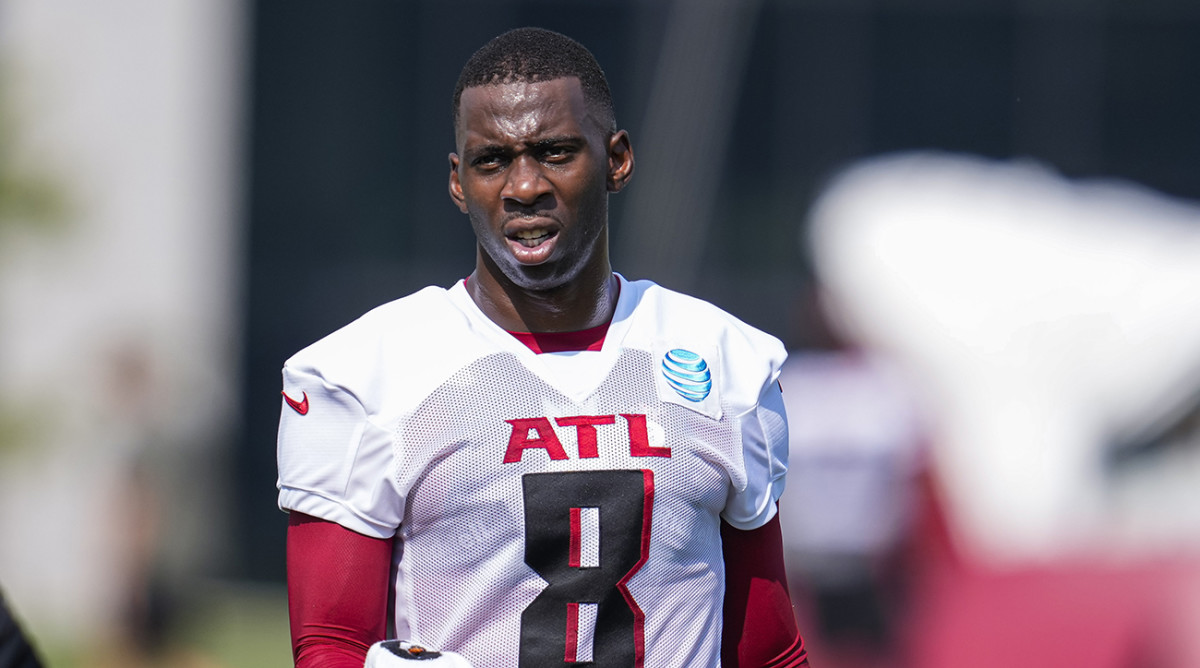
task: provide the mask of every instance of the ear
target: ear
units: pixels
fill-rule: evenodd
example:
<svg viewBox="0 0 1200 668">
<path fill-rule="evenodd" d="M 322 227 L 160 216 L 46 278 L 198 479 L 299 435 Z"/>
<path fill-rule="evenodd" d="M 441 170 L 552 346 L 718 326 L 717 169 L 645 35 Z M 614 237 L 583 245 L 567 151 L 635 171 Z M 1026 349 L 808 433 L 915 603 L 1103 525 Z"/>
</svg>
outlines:
<svg viewBox="0 0 1200 668">
<path fill-rule="evenodd" d="M 450 197 L 458 207 L 463 214 L 467 213 L 467 207 L 460 179 L 457 171 L 459 166 L 460 160 L 456 153 L 451 152 L 448 157 L 450 165 L 449 183 L 448 188 Z"/>
<path fill-rule="evenodd" d="M 618 192 L 623 189 L 632 176 L 634 168 L 634 157 L 631 143 L 628 134 L 625 130 L 619 130 L 610 137 L 608 143 L 608 168 L 607 187 L 609 192 Z"/>
</svg>

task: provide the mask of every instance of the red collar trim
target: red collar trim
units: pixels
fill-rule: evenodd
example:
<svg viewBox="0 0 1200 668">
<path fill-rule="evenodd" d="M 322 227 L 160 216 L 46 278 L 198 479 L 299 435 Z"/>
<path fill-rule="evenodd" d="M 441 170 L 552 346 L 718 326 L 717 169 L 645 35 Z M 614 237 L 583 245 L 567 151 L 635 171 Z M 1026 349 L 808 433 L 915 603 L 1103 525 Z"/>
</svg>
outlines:
<svg viewBox="0 0 1200 668">
<path fill-rule="evenodd" d="M 562 352 L 601 351 L 610 323 L 609 321 L 598 326 L 588 329 L 570 332 L 546 332 L 540 333 L 507 331 L 536 354 Z M 466 276 L 463 281 L 465 287 L 470 277 Z M 620 290 L 620 285 L 618 281 L 618 295 Z"/>
<path fill-rule="evenodd" d="M 610 323 L 605 323 L 596 327 L 578 331 L 566 332 L 533 333 L 529 332 L 508 332 L 536 354 L 563 352 L 588 351 L 601 351 Z"/>
</svg>

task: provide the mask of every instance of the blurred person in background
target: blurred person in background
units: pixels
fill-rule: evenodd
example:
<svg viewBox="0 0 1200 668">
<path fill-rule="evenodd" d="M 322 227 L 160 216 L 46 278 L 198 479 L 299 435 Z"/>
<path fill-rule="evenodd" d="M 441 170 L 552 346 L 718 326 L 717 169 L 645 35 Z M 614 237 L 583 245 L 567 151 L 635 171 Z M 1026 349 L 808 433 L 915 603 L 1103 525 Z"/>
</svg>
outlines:
<svg viewBox="0 0 1200 668">
<path fill-rule="evenodd" d="M 455 152 L 450 155 L 449 196 L 473 225 L 477 240 L 476 270 L 449 289 L 432 287 L 378 308 L 292 357 L 285 365 L 279 439 L 279 505 L 289 512 L 288 587 L 296 665 L 361 667 L 369 646 L 390 636 L 462 654 L 478 666 L 545 666 L 579 662 L 617 666 L 807 666 L 788 593 L 776 506 L 786 471 L 787 429 L 777 378 L 785 353 L 782 343 L 704 302 L 612 273 L 607 249 L 608 197 L 628 184 L 634 165 L 630 136 L 617 128 L 607 83 L 596 60 L 583 46 L 557 33 L 527 27 L 500 35 L 472 55 L 460 75 L 454 98 Z"/>
<path fill-rule="evenodd" d="M 791 350 L 780 377 L 789 420 L 789 487 L 781 503 L 789 510 L 781 518 L 790 581 L 800 609 L 811 616 L 806 641 L 821 654 L 822 664 L 835 668 L 880 668 L 899 665 L 897 618 L 904 613 L 905 549 L 912 531 L 924 435 L 910 382 L 893 361 L 846 338 L 831 320 L 820 296 L 823 289 L 818 283 L 802 293 L 800 301 L 806 345 Z"/>
<path fill-rule="evenodd" d="M 834 181 L 812 210 L 812 235 L 819 270 L 838 314 L 856 340 L 904 364 L 928 413 L 930 493 L 919 514 L 909 607 L 901 630 L 907 664 L 927 668 L 991 667 L 1192 668 L 1200 662 L 1200 391 L 1200 208 L 1124 182 L 1070 182 L 1042 165 L 933 153 L 891 156 L 855 165 Z"/>
</svg>

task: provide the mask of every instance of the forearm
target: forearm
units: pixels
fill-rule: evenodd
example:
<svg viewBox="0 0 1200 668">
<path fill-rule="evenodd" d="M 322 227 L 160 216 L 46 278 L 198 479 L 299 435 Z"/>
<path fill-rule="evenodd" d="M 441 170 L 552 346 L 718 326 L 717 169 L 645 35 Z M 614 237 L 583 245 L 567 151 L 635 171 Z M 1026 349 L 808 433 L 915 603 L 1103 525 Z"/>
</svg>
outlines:
<svg viewBox="0 0 1200 668">
<path fill-rule="evenodd" d="M 287 560 L 289 611 L 294 656 L 297 668 L 362 668 L 369 646 L 385 636 L 388 583 L 391 560 L 392 541 L 364 536 L 333 523 L 292 512 L 289 521 Z"/>
<path fill-rule="evenodd" d="M 348 640 L 345 634 L 345 630 L 331 629 L 329 634 L 323 635 L 316 629 L 311 627 L 299 638 L 293 638 L 293 651 L 296 668 L 363 668 L 366 655 L 369 647 L 363 647 L 360 643 Z"/>
<path fill-rule="evenodd" d="M 782 537 L 777 514 L 772 521 L 757 529 L 743 532 L 722 522 L 722 537 L 726 568 L 726 589 L 722 646 L 722 665 L 730 667 L 759 668 L 794 668 L 808 665 L 804 643 L 796 624 L 787 583 L 782 551 Z"/>
</svg>

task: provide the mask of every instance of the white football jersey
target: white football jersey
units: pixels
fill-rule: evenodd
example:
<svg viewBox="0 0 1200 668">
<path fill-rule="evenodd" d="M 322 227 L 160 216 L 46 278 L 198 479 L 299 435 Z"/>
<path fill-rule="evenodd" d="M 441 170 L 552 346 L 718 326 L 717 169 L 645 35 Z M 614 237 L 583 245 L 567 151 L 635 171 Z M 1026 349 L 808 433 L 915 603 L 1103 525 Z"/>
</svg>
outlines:
<svg viewBox="0 0 1200 668">
<path fill-rule="evenodd" d="M 590 662 L 606 666 L 719 666 L 724 585 L 720 519 L 742 530 L 760 527 L 771 519 L 784 485 L 788 438 L 777 377 L 786 354 L 779 341 L 703 301 L 655 285 L 622 279 L 618 303 L 601 351 L 536 354 L 481 313 L 460 282 L 449 290 L 431 287 L 380 307 L 295 355 L 283 367 L 284 396 L 278 446 L 280 506 L 336 522 L 365 535 L 396 540 L 392 580 L 396 636 L 461 653 L 476 666 L 546 666 Z"/>
</svg>

